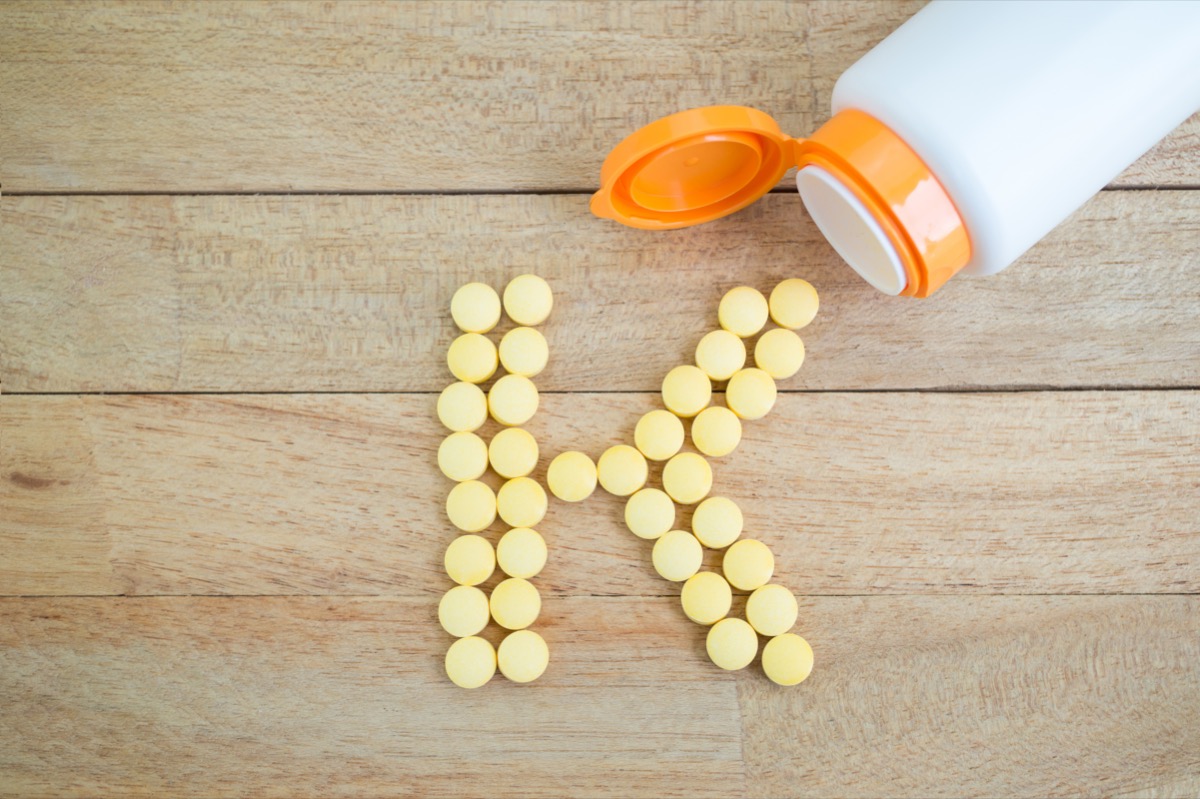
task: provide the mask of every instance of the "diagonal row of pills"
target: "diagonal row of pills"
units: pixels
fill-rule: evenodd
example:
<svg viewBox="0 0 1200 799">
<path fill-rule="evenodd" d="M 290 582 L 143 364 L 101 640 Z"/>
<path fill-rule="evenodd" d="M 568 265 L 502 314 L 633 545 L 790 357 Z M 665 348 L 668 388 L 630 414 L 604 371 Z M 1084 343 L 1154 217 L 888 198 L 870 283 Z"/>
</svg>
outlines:
<svg viewBox="0 0 1200 799">
<path fill-rule="evenodd" d="M 469 283 L 454 293 L 450 314 L 463 333 L 450 343 L 446 364 L 457 380 L 440 394 L 436 414 L 451 432 L 438 449 L 438 467 L 456 484 L 447 496 L 446 511 L 451 523 L 462 532 L 447 548 L 444 561 L 447 574 L 457 584 L 442 597 L 438 610 L 441 626 L 457 639 L 446 652 L 445 667 L 450 680 L 464 689 L 486 685 L 497 669 L 512 682 L 528 683 L 542 676 L 549 662 L 549 648 L 541 636 L 529 629 L 540 613 L 542 599 L 530 580 L 542 571 L 547 559 L 546 543 L 536 529 L 547 511 L 548 499 L 542 486 L 531 477 L 539 458 L 538 442 L 522 427 L 536 414 L 540 398 L 532 379 L 546 367 L 549 355 L 547 341 L 535 327 L 545 321 L 553 306 L 553 294 L 544 280 L 534 275 L 521 275 L 506 286 L 502 300 L 493 288 L 481 283 Z M 498 324 L 502 307 L 518 326 L 505 333 L 498 346 L 486 335 Z M 491 619 L 508 632 L 497 649 L 479 635 Z M 498 517 L 510 528 L 494 547 L 483 534 Z M 504 427 L 486 444 L 477 433 L 489 416 Z M 497 566 L 509 577 L 496 585 L 489 596 L 478 586 L 490 578 Z M 481 479 L 489 467 L 505 481 L 495 493 Z M 506 371 L 485 394 L 479 384 L 491 379 L 501 367 Z"/>
<path fill-rule="evenodd" d="M 724 294 L 717 309 L 720 328 L 705 335 L 696 346 L 695 363 L 673 368 L 662 381 L 663 409 L 649 411 L 636 423 L 633 446 L 619 444 L 605 451 L 595 463 L 584 452 L 568 451 L 551 460 L 546 481 L 553 495 L 568 502 L 582 501 L 592 494 L 598 484 L 611 494 L 627 498 L 624 514 L 625 524 L 637 537 L 655 541 L 650 559 L 659 575 L 672 582 L 682 582 L 681 601 L 685 614 L 695 622 L 710 626 L 706 646 L 710 659 L 720 668 L 734 670 L 748 666 L 758 653 L 760 635 L 769 638 L 762 651 L 763 668 L 769 678 L 780 685 L 795 685 L 807 678 L 814 662 L 810 645 L 791 631 L 798 617 L 798 603 L 792 591 L 772 581 L 775 567 L 773 552 L 762 541 L 741 538 L 744 522 L 740 507 L 727 497 L 711 496 L 713 473 L 708 459 L 729 456 L 741 442 L 742 422 L 762 419 L 773 407 L 777 399 L 776 381 L 793 377 L 806 357 L 803 342 L 794 331 L 812 322 L 820 303 L 815 289 L 805 281 L 793 278 L 776 285 L 769 299 L 752 287 L 737 287 Z M 704 548 L 723 549 L 722 573 L 702 570 Z M 729 616 L 734 589 L 751 592 L 746 603 L 746 620 Z M 691 531 L 675 529 L 676 505 L 695 505 Z M 760 335 L 754 347 L 754 366 L 747 367 L 746 339 L 759 334 L 770 317 L 778 326 Z M 646 487 L 650 469 L 647 460 L 664 462 L 661 475 L 662 488 Z M 713 384 L 726 381 L 724 406 L 712 404 Z M 691 419 L 691 441 L 697 452 L 683 451 L 686 435 L 684 419 Z"/>
</svg>

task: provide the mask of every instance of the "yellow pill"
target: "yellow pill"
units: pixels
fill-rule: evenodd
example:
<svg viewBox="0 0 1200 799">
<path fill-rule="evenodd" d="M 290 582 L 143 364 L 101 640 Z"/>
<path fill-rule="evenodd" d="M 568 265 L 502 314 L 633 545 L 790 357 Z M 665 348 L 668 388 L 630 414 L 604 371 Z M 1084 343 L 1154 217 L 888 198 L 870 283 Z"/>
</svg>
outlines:
<svg viewBox="0 0 1200 799">
<path fill-rule="evenodd" d="M 711 457 L 721 457 L 730 453 L 739 445 L 742 433 L 742 427 L 737 415 L 724 406 L 710 406 L 696 416 L 692 423 L 691 435 L 693 443 L 700 452 Z"/>
<path fill-rule="evenodd" d="M 507 478 L 521 477 L 530 474 L 536 466 L 539 455 L 539 449 L 535 438 L 524 429 L 513 427 L 500 430 L 492 439 L 487 448 L 488 459 L 494 471 L 501 476 Z"/>
<path fill-rule="evenodd" d="M 494 289 L 483 283 L 473 282 L 464 285 L 455 292 L 451 302 L 451 315 L 458 327 L 465 332 L 483 334 L 493 329 L 499 320 L 501 309 L 500 297 Z"/>
<path fill-rule="evenodd" d="M 795 597 L 790 590 L 780 584 L 766 584 L 755 590 L 747 600 L 746 611 L 747 620 L 761 634 L 767 636 L 776 636 L 785 633 L 793 627 L 798 615 L 798 605 Z"/>
<path fill-rule="evenodd" d="M 772 290 L 769 302 L 770 315 L 775 322 L 783 328 L 794 329 L 803 328 L 814 319 L 819 307 L 819 299 L 815 288 L 803 279 L 789 279 L 783 281 Z"/>
<path fill-rule="evenodd" d="M 682 504 L 694 504 L 703 499 L 711 491 L 713 477 L 711 467 L 703 457 L 694 453 L 684 452 L 673 457 L 665 465 L 662 474 L 662 481 L 664 489 L 673 500 Z"/>
<path fill-rule="evenodd" d="M 488 411 L 486 396 L 478 386 L 467 382 L 456 382 L 443 390 L 438 398 L 437 411 L 439 419 L 448 429 L 458 432 L 472 432 L 482 426 L 486 420 Z"/>
<path fill-rule="evenodd" d="M 725 553 L 723 561 L 723 572 L 729 583 L 735 588 L 752 591 L 767 584 L 773 575 L 774 567 L 774 557 L 769 548 L 761 542 L 753 539 L 743 539 L 732 544 Z"/>
<path fill-rule="evenodd" d="M 648 478 L 648 465 L 644 456 L 636 448 L 626 445 L 612 446 L 602 454 L 597 463 L 598 482 L 606 491 L 617 496 L 627 496 L 641 489 Z"/>
<path fill-rule="evenodd" d="M 492 618 L 502 627 L 512 630 L 523 629 L 533 623 L 540 613 L 541 601 L 537 589 L 528 581 L 522 578 L 509 578 L 499 583 L 493 590 L 489 601 Z"/>
<path fill-rule="evenodd" d="M 539 634 L 529 630 L 518 630 L 505 637 L 498 648 L 498 663 L 500 672 L 513 683 L 529 683 L 539 678 L 548 666 L 549 652 L 547 644 Z"/>
<path fill-rule="evenodd" d="M 743 420 L 755 420 L 763 417 L 771 410 L 776 400 L 776 388 L 774 380 L 767 372 L 757 368 L 748 368 L 738 371 L 730 380 L 726 389 L 726 402 L 729 408 Z"/>
<path fill-rule="evenodd" d="M 536 387 L 528 378 L 510 373 L 498 379 L 488 393 L 488 406 L 493 418 L 502 424 L 509 426 L 518 426 L 526 423 L 536 413 L 539 403 L 539 397 Z"/>
<path fill-rule="evenodd" d="M 711 397 L 711 382 L 708 377 L 698 366 L 682 365 L 671 370 L 664 379 L 661 390 L 664 403 L 668 409 L 678 416 L 688 418 L 694 416 L 710 403 Z"/>
<path fill-rule="evenodd" d="M 477 534 L 461 535 L 449 544 L 444 557 L 444 565 L 447 573 L 454 582 L 464 586 L 475 586 L 487 580 L 495 570 L 496 558 L 491 542 Z"/>
<path fill-rule="evenodd" d="M 447 356 L 447 363 L 452 374 L 459 380 L 471 383 L 481 383 L 490 378 L 496 371 L 498 364 L 498 358 L 495 344 L 488 337 L 475 333 L 465 333 L 456 338 L 451 344 Z"/>
<path fill-rule="evenodd" d="M 553 459 L 548 468 L 547 475 L 547 482 L 551 492 L 562 501 L 577 502 L 588 498 L 594 491 L 597 481 L 597 468 L 590 458 L 582 452 L 570 451 L 559 454 Z"/>
<path fill-rule="evenodd" d="M 813 667 L 813 653 L 811 647 L 805 639 L 797 635 L 789 633 L 772 638 L 763 648 L 762 664 L 767 677 L 779 685 L 788 686 L 799 684 L 809 676 Z"/>
<path fill-rule="evenodd" d="M 755 346 L 755 365 L 777 380 L 790 378 L 798 372 L 805 358 L 805 350 L 803 342 L 797 334 L 790 330 L 781 328 L 775 328 L 762 335 Z"/>
<path fill-rule="evenodd" d="M 553 305 L 553 294 L 547 282 L 536 275 L 526 274 L 512 279 L 505 288 L 503 299 L 504 308 L 509 317 L 519 325 L 530 326 L 541 324 L 550 315 Z"/>
<path fill-rule="evenodd" d="M 474 480 L 481 476 L 487 468 L 487 446 L 478 436 L 471 432 L 455 432 L 443 440 L 438 450 L 438 467 L 446 477 L 456 481 Z"/>
<path fill-rule="evenodd" d="M 713 572 L 698 572 L 685 582 L 681 594 L 681 600 L 685 614 L 693 621 L 700 624 L 709 625 L 713 624 L 727 615 L 732 604 L 732 593 L 729 585 L 724 578 Z"/>
<path fill-rule="evenodd" d="M 692 524 L 693 533 L 704 546 L 714 549 L 720 549 L 728 546 L 740 536 L 743 529 L 744 519 L 739 507 L 730 499 L 723 497 L 709 497 L 699 504 L 693 513 Z"/>
<path fill-rule="evenodd" d="M 634 436 L 636 445 L 646 458 L 656 461 L 666 460 L 678 453 L 683 444 L 685 432 L 683 424 L 675 414 L 664 410 L 653 410 L 642 416 L 637 423 Z"/>
<path fill-rule="evenodd" d="M 510 530 L 501 537 L 496 549 L 496 559 L 501 569 L 509 576 L 529 579 L 539 574 L 546 564 L 548 555 L 546 543 L 540 534 L 532 529 L 520 527 Z"/>
<path fill-rule="evenodd" d="M 718 318 L 722 328 L 743 338 L 752 336 L 761 330 L 768 318 L 768 301 L 757 289 L 743 286 L 729 290 L 721 299 L 718 310 Z"/>
<path fill-rule="evenodd" d="M 511 527 L 532 527 L 541 522 L 547 510 L 548 501 L 545 491 L 538 482 L 528 477 L 518 477 L 506 481 L 500 488 L 496 497 L 497 511 L 502 520 Z"/>
<path fill-rule="evenodd" d="M 733 374 L 744 366 L 746 358 L 746 347 L 741 338 L 725 329 L 708 332 L 696 346 L 695 363 L 711 380 L 720 381 L 729 379 Z"/>
<path fill-rule="evenodd" d="M 706 640 L 706 650 L 712 662 L 720 668 L 727 670 L 738 670 L 744 668 L 752 662 L 758 650 L 758 636 L 750 625 L 740 618 L 728 617 L 719 621 L 710 628 Z"/>
<path fill-rule="evenodd" d="M 502 337 L 499 347 L 499 361 L 509 373 L 530 377 L 537 376 L 547 365 L 549 354 L 548 345 L 545 338 L 538 330 L 528 327 L 518 327 L 509 331 Z"/>
<path fill-rule="evenodd" d="M 699 541 L 690 533 L 680 530 L 671 530 L 656 540 L 652 552 L 652 561 L 655 569 L 660 576 L 667 580 L 674 582 L 684 581 L 696 574 L 702 565 L 703 551 Z"/>
<path fill-rule="evenodd" d="M 497 665 L 497 655 L 491 644 L 484 639 L 472 636 L 458 640 L 448 650 L 445 660 L 445 668 L 448 676 L 457 686 L 468 689 L 478 688 L 485 684 L 494 676 Z"/>
<path fill-rule="evenodd" d="M 465 532 L 474 533 L 482 531 L 492 524 L 495 519 L 497 510 L 496 497 L 491 488 L 485 484 L 476 480 L 459 482 L 451 489 L 446 502 L 447 515 L 454 526 Z"/>
<path fill-rule="evenodd" d="M 675 506 L 667 494 L 657 488 L 644 488 L 631 496 L 625 505 L 624 516 L 627 527 L 640 538 L 651 540 L 661 537 L 671 529 L 675 520 Z"/>
<path fill-rule="evenodd" d="M 489 605 L 487 595 L 481 590 L 473 586 L 457 585 L 444 594 L 439 604 L 438 612 L 440 625 L 450 634 L 459 638 L 475 635 L 486 627 L 489 617 Z"/>
</svg>

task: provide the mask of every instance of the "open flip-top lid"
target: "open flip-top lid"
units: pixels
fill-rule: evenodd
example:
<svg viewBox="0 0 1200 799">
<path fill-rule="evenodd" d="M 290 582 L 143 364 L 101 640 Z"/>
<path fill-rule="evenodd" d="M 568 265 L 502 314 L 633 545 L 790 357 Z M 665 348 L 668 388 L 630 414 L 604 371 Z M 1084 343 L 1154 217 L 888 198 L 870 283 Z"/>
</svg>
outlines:
<svg viewBox="0 0 1200 799">
<path fill-rule="evenodd" d="M 774 118 L 756 109 L 739 106 L 712 106 L 684 111 L 659 119 L 628 136 L 608 155 L 601 169 L 601 188 L 592 196 L 591 211 L 599 217 L 613 219 L 629 226 L 647 229 L 673 229 L 710 221 L 740 210 L 770 191 L 795 163 L 794 140 L 782 132 Z"/>
<path fill-rule="evenodd" d="M 591 198 L 592 213 L 636 228 L 664 230 L 680 228 L 715 220 L 746 207 L 770 191 L 793 165 L 801 168 L 796 185 L 812 219 L 840 255 L 876 288 L 890 294 L 927 297 L 970 261 L 971 247 L 964 223 L 948 193 L 920 157 L 892 130 L 862 110 L 842 109 L 805 140 L 784 135 L 773 118 L 751 107 L 714 106 L 683 111 L 660 119 L 631 134 L 610 153 L 601 170 L 601 188 Z"/>
</svg>

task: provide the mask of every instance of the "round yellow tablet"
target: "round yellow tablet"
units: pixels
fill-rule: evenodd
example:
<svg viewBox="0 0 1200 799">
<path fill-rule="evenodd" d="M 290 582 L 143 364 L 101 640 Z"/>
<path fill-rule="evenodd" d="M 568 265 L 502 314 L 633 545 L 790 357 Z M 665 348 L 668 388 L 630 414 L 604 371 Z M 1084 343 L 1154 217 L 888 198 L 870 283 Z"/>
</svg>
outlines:
<svg viewBox="0 0 1200 799">
<path fill-rule="evenodd" d="M 528 581 L 522 578 L 509 578 L 499 583 L 493 590 L 489 601 L 492 618 L 501 626 L 507 629 L 516 630 L 526 628 L 535 621 L 540 612 L 541 602 L 537 589 Z"/>
<path fill-rule="evenodd" d="M 448 429 L 458 432 L 473 432 L 483 425 L 487 418 L 487 397 L 479 386 L 466 382 L 456 382 L 443 390 L 438 398 L 437 411 L 439 419 Z"/>
<path fill-rule="evenodd" d="M 722 329 L 709 332 L 701 339 L 696 348 L 695 355 L 695 363 L 711 380 L 718 381 L 728 380 L 733 374 L 744 366 L 746 358 L 746 348 L 742 339 L 727 330 Z"/>
<path fill-rule="evenodd" d="M 732 604 L 732 593 L 729 585 L 724 578 L 713 572 L 703 571 L 694 575 L 685 582 L 681 594 L 681 600 L 685 614 L 693 621 L 705 625 L 712 625 L 727 615 Z"/>
<path fill-rule="evenodd" d="M 495 570 L 496 558 L 491 542 L 478 535 L 470 534 L 460 536 L 450 543 L 444 557 L 444 565 L 447 573 L 454 582 L 464 586 L 475 586 L 487 580 Z"/>
<path fill-rule="evenodd" d="M 540 534 L 532 529 L 520 527 L 510 530 L 502 536 L 496 548 L 496 559 L 501 569 L 510 576 L 529 579 L 539 574 L 546 564 L 548 555 L 546 543 Z"/>
<path fill-rule="evenodd" d="M 502 337 L 499 347 L 499 361 L 509 373 L 530 377 L 537 376 L 547 365 L 549 354 L 548 345 L 542 333 L 532 327 L 518 327 L 509 331 Z"/>
<path fill-rule="evenodd" d="M 478 282 L 472 282 L 464 285 L 454 293 L 451 303 L 451 314 L 457 326 L 465 332 L 483 334 L 493 329 L 499 320 L 501 309 L 500 297 L 492 287 Z"/>
<path fill-rule="evenodd" d="M 685 433 L 683 424 L 674 413 L 660 409 L 648 412 L 640 418 L 635 428 L 635 444 L 646 458 L 656 461 L 666 460 L 678 453 L 683 444 Z"/>
<path fill-rule="evenodd" d="M 734 374 L 726 387 L 726 402 L 729 408 L 743 420 L 756 420 L 766 415 L 774 405 L 776 400 L 776 388 L 774 380 L 767 372 L 757 368 L 745 368 Z"/>
<path fill-rule="evenodd" d="M 773 320 L 783 328 L 794 329 L 803 328 L 813 320 L 819 309 L 819 299 L 815 288 L 803 279 L 789 279 L 781 282 L 771 292 L 769 303 L 770 314 Z"/>
<path fill-rule="evenodd" d="M 750 337 L 759 332 L 766 323 L 768 316 L 768 301 L 757 289 L 743 286 L 730 289 L 720 300 L 718 311 L 718 318 L 722 328 L 742 338 Z"/>
<path fill-rule="evenodd" d="M 487 446 L 474 432 L 454 432 L 442 441 L 438 451 L 438 467 L 446 477 L 456 481 L 474 480 L 480 477 L 487 468 Z"/>
<path fill-rule="evenodd" d="M 577 502 L 588 498 L 594 491 L 597 481 L 597 468 L 590 458 L 582 452 L 568 451 L 560 454 L 551 461 L 547 473 L 547 482 L 551 492 L 562 501 Z"/>
<path fill-rule="evenodd" d="M 797 635 L 789 633 L 772 638 L 763 648 L 762 664 L 767 677 L 777 684 L 784 686 L 796 685 L 803 681 L 810 675 L 813 665 L 813 653 L 811 647 L 805 639 Z"/>
<path fill-rule="evenodd" d="M 704 546 L 714 549 L 720 549 L 730 545 L 741 535 L 744 522 L 742 513 L 736 503 L 726 497 L 709 497 L 699 504 L 693 513 L 692 522 L 693 533 Z"/>
<path fill-rule="evenodd" d="M 465 333 L 456 338 L 450 345 L 447 355 L 447 363 L 452 374 L 459 380 L 471 383 L 481 383 L 490 378 L 496 371 L 498 364 L 496 345 L 488 337 L 475 333 Z"/>
<path fill-rule="evenodd" d="M 656 540 L 652 551 L 652 561 L 655 569 L 662 578 L 674 582 L 684 581 L 696 574 L 702 565 L 703 551 L 699 541 L 690 533 L 680 530 L 671 530 Z"/>
<path fill-rule="evenodd" d="M 723 562 L 723 574 L 732 586 L 741 590 L 754 590 L 767 584 L 772 576 L 774 569 L 774 557 L 769 548 L 760 541 L 752 539 L 743 539 L 732 544 L 725 552 Z"/>
<path fill-rule="evenodd" d="M 790 590 L 780 584 L 766 584 L 755 590 L 747 600 L 746 611 L 747 620 L 760 633 L 766 636 L 776 636 L 785 633 L 793 627 L 798 615 L 798 605 L 795 597 Z"/>
<path fill-rule="evenodd" d="M 458 585 L 446 592 L 439 603 L 438 613 L 441 626 L 450 634 L 459 638 L 475 635 L 486 627 L 489 617 L 489 605 L 487 595 L 481 590 L 473 586 Z"/>
<path fill-rule="evenodd" d="M 694 416 L 710 403 L 711 397 L 711 382 L 706 374 L 698 367 L 690 365 L 684 365 L 673 368 L 664 378 L 661 391 L 664 403 L 668 409 L 678 416 L 688 418 Z"/>
<path fill-rule="evenodd" d="M 727 617 L 715 623 L 709 630 L 706 640 L 706 650 L 713 663 L 724 670 L 738 670 L 744 668 L 752 662 L 758 650 L 758 636 L 747 622 L 739 618 Z"/>
<path fill-rule="evenodd" d="M 530 630 L 518 630 L 505 637 L 498 648 L 498 663 L 501 673 L 512 682 L 521 683 L 531 682 L 539 678 L 548 666 L 549 652 L 547 644 L 540 635 Z"/>
<path fill-rule="evenodd" d="M 449 649 L 445 659 L 445 669 L 452 682 L 460 687 L 469 689 L 478 688 L 485 684 L 494 676 L 497 665 L 497 655 L 491 644 L 483 638 L 472 636 L 455 641 Z"/>
<path fill-rule="evenodd" d="M 721 457 L 730 453 L 739 445 L 742 434 L 742 427 L 737 415 L 724 406 L 712 406 L 703 410 L 692 422 L 691 434 L 693 443 L 700 452 L 711 457 Z"/>
<path fill-rule="evenodd" d="M 606 491 L 617 496 L 627 496 L 643 488 L 648 476 L 648 465 L 644 456 L 636 448 L 626 445 L 616 445 L 605 451 L 600 457 L 597 463 L 598 482 Z"/>
<path fill-rule="evenodd" d="M 702 456 L 689 452 L 682 452 L 670 459 L 663 468 L 662 481 L 664 489 L 673 500 L 682 504 L 694 504 L 703 499 L 711 491 L 713 477 L 711 467 Z"/>
<path fill-rule="evenodd" d="M 553 305 L 553 293 L 545 280 L 533 274 L 526 274 L 517 277 L 510 281 L 504 291 L 503 302 L 504 308 L 509 317 L 519 325 L 530 326 L 541 324 L 550 315 Z"/>
<path fill-rule="evenodd" d="M 512 527 L 531 527 L 539 524 L 546 514 L 548 502 L 545 491 L 538 482 L 529 477 L 518 477 L 506 481 L 500 488 L 496 497 L 497 511 L 502 520 Z"/>
<path fill-rule="evenodd" d="M 536 466 L 539 455 L 538 445 L 534 437 L 526 430 L 515 427 L 501 429 L 492 439 L 487 448 L 487 455 L 493 469 L 496 473 L 505 478 L 523 477 L 531 473 Z"/>
<path fill-rule="evenodd" d="M 777 380 L 790 378 L 798 372 L 805 358 L 805 350 L 803 342 L 797 334 L 790 330 L 782 328 L 775 328 L 762 335 L 757 342 L 755 348 L 755 365 Z"/>
<path fill-rule="evenodd" d="M 536 413 L 539 403 L 539 397 L 536 387 L 528 378 L 510 373 L 498 379 L 488 393 L 488 406 L 493 418 L 502 424 L 510 426 L 518 426 L 526 423 Z"/>
<path fill-rule="evenodd" d="M 644 488 L 632 495 L 626 503 L 624 514 L 626 524 L 631 531 L 640 538 L 651 540 L 661 537 L 671 529 L 675 520 L 675 506 L 667 494 L 657 488 Z"/>
<path fill-rule="evenodd" d="M 474 533 L 482 531 L 492 524 L 495 519 L 497 508 L 496 497 L 491 488 L 477 480 L 459 482 L 451 489 L 446 502 L 447 515 L 454 526 L 465 532 Z"/>
</svg>

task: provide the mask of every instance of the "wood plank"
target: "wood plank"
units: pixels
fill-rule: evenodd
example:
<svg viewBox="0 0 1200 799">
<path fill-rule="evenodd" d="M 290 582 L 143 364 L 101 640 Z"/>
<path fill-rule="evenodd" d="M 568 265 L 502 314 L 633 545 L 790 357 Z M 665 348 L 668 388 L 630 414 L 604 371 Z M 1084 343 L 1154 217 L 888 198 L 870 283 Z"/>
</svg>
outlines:
<svg viewBox="0 0 1200 799">
<path fill-rule="evenodd" d="M 818 667 L 805 685 L 785 690 L 767 683 L 756 664 L 734 677 L 704 662 L 701 628 L 643 598 L 551 598 L 539 626 L 553 648 L 550 671 L 534 686 L 496 682 L 470 694 L 451 687 L 439 671 L 447 637 L 435 627 L 430 599 L 279 598 L 7 599 L 0 604 L 0 717 L 11 734 L 0 754 L 3 793 L 15 795 L 231 795 L 610 796 L 1004 796 L 1149 794 L 1191 784 L 1200 770 L 1200 671 L 1200 606 L 1196 597 L 943 597 L 806 597 L 800 629 L 814 644 Z"/>
<path fill-rule="evenodd" d="M 1194 275 L 1200 255 L 1200 192 L 1105 192 L 1007 271 L 991 278 L 957 278 L 928 301 L 882 297 L 857 277 L 822 239 L 793 195 L 773 195 L 740 215 L 699 229 L 654 234 L 588 220 L 585 196 L 284 197 L 4 197 L 0 249 L 11 256 L 0 263 L 1 379 L 6 392 L 177 391 L 440 390 L 448 380 L 443 354 L 455 332 L 448 313 L 449 298 L 461 283 L 480 278 L 500 287 L 515 274 L 533 270 L 547 277 L 556 291 L 556 312 L 545 328 L 554 357 L 539 383 L 547 390 L 656 390 L 663 374 L 692 355 L 695 343 L 714 323 L 720 293 L 742 282 L 768 289 L 784 277 L 807 276 L 823 294 L 823 312 L 804 333 L 810 358 L 791 388 L 850 389 L 1197 386 L 1200 378 L 1200 291 Z"/>
<path fill-rule="evenodd" d="M 757 677 L 739 680 L 750 796 L 763 797 L 839 796 L 849 797 L 1070 796 L 1189 796 L 1200 779 L 1200 631 L 1200 599 L 1193 597 L 981 597 L 963 601 L 945 598 L 827 598 L 804 603 L 802 627 L 813 642 L 817 665 L 811 678 L 797 690 L 782 690 Z"/>
<path fill-rule="evenodd" d="M 552 665 L 539 682 L 522 687 L 502 679 L 467 693 L 445 678 L 441 663 L 451 639 L 437 626 L 435 600 L 318 598 L 7 600 L 0 603 L 0 717 L 9 736 L 0 753 L 0 793 L 7 795 L 72 796 L 397 796 L 444 797 L 483 796 L 561 797 L 566 780 L 580 796 L 745 796 L 736 682 L 698 657 L 699 629 L 677 612 L 631 599 L 565 598 L 548 600 L 537 628 L 551 646 Z"/>
<path fill-rule="evenodd" d="M 57 5 L 13 1 L 0 6 L 0 84 L 22 88 L 0 100 L 0 151 L 5 154 L 5 191 L 234 191 L 557 190 L 594 188 L 605 154 L 629 132 L 663 115 L 689 107 L 726 103 L 755 106 L 773 115 L 792 135 L 805 135 L 825 119 L 833 78 L 919 8 L 920 4 L 823 3 L 812 7 L 786 2 L 671 4 L 615 2 L 453 4 L 449 3 L 262 3 L 242 2 L 183 4 L 152 2 Z M 1115 181 L 1115 185 L 1200 185 L 1200 120 L 1197 115 Z"/>
<path fill-rule="evenodd" d="M 1194 592 L 1200 589 L 1200 453 L 1200 392 L 1032 392 L 1004 394 L 785 394 L 770 418 L 748 425 L 740 450 L 715 463 L 715 492 L 735 498 L 745 510 L 747 530 L 776 551 L 779 581 L 807 594 L 917 593 Z M 441 436 L 431 395 L 164 396 L 4 397 L 0 402 L 0 518 L 0 594 L 370 594 L 436 596 L 447 588 L 441 554 L 455 533 L 443 516 L 448 483 L 435 468 Z M 537 585 L 546 594 L 662 595 L 670 605 L 677 589 L 657 579 L 648 565 L 649 545 L 623 529 L 621 500 L 599 492 L 583 504 L 554 503 L 541 526 L 553 554 Z M 637 417 L 658 403 L 652 394 L 548 394 L 529 428 L 542 444 L 541 478 L 552 455 L 573 448 L 598 456 L 608 445 L 629 440 Z M 691 512 L 681 508 L 677 524 L 688 526 Z M 495 540 L 504 530 L 499 522 L 487 533 Z"/>
</svg>

